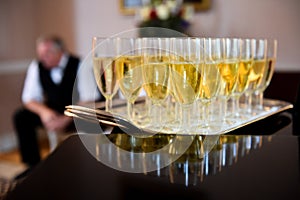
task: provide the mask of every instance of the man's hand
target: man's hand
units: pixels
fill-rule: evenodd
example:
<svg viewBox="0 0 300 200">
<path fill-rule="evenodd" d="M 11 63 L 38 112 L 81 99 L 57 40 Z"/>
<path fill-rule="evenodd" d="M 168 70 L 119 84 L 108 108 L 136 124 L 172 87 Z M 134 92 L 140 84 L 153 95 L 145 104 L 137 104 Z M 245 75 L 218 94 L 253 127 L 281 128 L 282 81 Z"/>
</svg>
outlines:
<svg viewBox="0 0 300 200">
<path fill-rule="evenodd" d="M 44 122 L 44 127 L 45 126 L 47 130 L 56 131 L 61 131 L 65 130 L 66 127 L 70 124 L 72 119 L 66 116 L 62 115 L 56 115 L 55 117 L 50 120 L 45 123 Z"/>
<path fill-rule="evenodd" d="M 59 114 L 53 110 L 48 108 L 44 108 L 41 112 L 37 113 L 39 116 L 44 126 L 47 128 L 47 124 L 48 124 L 52 121 L 56 119 Z"/>
<path fill-rule="evenodd" d="M 40 118 L 44 126 L 47 130 L 56 131 L 62 131 L 70 124 L 72 120 L 71 118 L 61 114 L 43 104 L 39 102 L 33 101 L 26 103 L 25 107 L 38 115 L 39 115 Z"/>
</svg>

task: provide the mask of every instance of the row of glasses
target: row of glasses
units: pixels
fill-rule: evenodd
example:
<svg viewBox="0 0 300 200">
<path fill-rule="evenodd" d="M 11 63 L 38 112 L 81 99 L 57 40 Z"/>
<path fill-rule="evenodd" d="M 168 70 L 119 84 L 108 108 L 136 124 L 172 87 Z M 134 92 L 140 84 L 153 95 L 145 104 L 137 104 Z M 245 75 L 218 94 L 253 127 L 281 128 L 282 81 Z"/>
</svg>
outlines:
<svg viewBox="0 0 300 200">
<path fill-rule="evenodd" d="M 215 38 L 186 37 L 170 38 L 104 38 L 94 37 L 93 42 L 93 49 L 94 71 L 97 83 L 101 92 L 106 99 L 106 110 L 111 112 L 111 99 L 119 89 L 127 101 L 127 116 L 135 122 L 139 117 L 132 109 L 135 101 L 140 94 L 145 89 L 147 102 L 145 115 L 148 120 L 138 124 L 157 130 L 166 128 L 176 131 L 208 133 L 239 122 L 252 112 L 252 95 L 255 95 L 258 103 L 262 103 L 263 93 L 270 83 L 274 70 L 277 48 L 277 40 L 269 41 L 261 39 Z M 241 95 L 245 95 L 246 106 L 240 106 Z M 231 111 L 227 110 L 229 99 L 231 103 Z M 257 108 L 262 109 L 263 104 L 258 104 Z"/>
</svg>

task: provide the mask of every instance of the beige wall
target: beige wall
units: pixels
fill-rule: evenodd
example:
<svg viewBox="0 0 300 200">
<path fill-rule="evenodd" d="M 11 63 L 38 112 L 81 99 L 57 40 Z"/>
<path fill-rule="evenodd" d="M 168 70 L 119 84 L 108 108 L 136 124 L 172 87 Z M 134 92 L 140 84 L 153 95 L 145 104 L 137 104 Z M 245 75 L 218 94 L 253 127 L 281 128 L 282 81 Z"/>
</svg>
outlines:
<svg viewBox="0 0 300 200">
<path fill-rule="evenodd" d="M 35 57 L 35 41 L 38 36 L 42 34 L 59 34 L 65 41 L 70 50 L 75 51 L 74 27 L 73 4 L 74 0 L 0 0 L 0 61 L 7 60 L 18 60 Z"/>
<path fill-rule="evenodd" d="M 22 59 L 34 55 L 34 42 L 36 26 L 35 23 L 34 10 L 34 5 L 32 0 L 19 1 L 15 0 L 0 0 L 0 61 L 5 60 Z"/>
<path fill-rule="evenodd" d="M 21 0 L 0 0 L 0 60 L 15 59 L 27 59 L 34 56 L 34 42 L 37 36 L 44 33 L 56 33 L 62 36 L 70 50 L 77 53 L 83 57 L 87 55 L 90 49 L 92 36 L 96 35 L 109 36 L 136 28 L 136 22 L 133 16 L 126 16 L 122 15 L 119 9 L 119 0 Z M 276 70 L 300 70 L 300 52 L 299 54 L 300 41 L 299 37 L 300 33 L 300 11 L 300 0 L 254 0 L 250 1 L 246 0 L 211 0 L 211 8 L 209 11 L 196 13 L 190 32 L 194 36 L 207 36 L 252 37 L 277 38 L 279 42 L 278 61 Z"/>
<path fill-rule="evenodd" d="M 264 38 L 277 38 L 279 43 L 278 58 L 278 63 L 275 70 L 300 70 L 300 49 L 300 41 L 299 37 L 300 33 L 300 25 L 299 21 L 300 17 L 300 0 L 232 0 L 211 0 L 212 4 L 211 9 L 206 12 L 200 12 L 196 13 L 190 33 L 194 36 L 213 36 L 246 37 L 255 38 L 259 37 Z M 135 28 L 136 23 L 133 16 L 124 16 L 119 11 L 118 4 L 119 0 L 105 1 L 106 5 L 103 4 L 104 0 L 92 0 L 86 1 L 78 0 L 74 0 L 76 21 L 75 29 L 77 48 L 78 52 L 83 56 L 89 52 L 91 44 L 91 37 L 95 35 L 110 36 L 128 30 Z"/>
</svg>

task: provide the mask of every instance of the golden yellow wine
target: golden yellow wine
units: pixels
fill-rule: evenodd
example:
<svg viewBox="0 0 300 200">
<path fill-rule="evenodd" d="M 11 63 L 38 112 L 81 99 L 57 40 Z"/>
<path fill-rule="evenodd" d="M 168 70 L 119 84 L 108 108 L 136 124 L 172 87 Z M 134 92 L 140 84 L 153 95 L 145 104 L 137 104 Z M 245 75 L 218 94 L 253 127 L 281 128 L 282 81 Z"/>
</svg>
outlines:
<svg viewBox="0 0 300 200">
<path fill-rule="evenodd" d="M 154 63 L 159 64 L 157 63 L 163 64 L 161 63 L 169 64 L 171 56 L 170 58 L 170 56 L 162 55 L 151 55 L 147 56 L 144 56 L 144 63 L 149 64 Z"/>
<path fill-rule="evenodd" d="M 266 78 L 266 87 L 270 84 L 275 68 L 276 58 L 269 58 L 268 61 L 268 70 L 266 72 L 266 76 L 265 74 Z"/>
<path fill-rule="evenodd" d="M 266 64 L 264 71 L 263 76 L 259 85 L 257 89 L 263 91 L 269 86 L 270 82 L 274 72 L 276 60 L 276 58 L 269 58 Z"/>
<path fill-rule="evenodd" d="M 194 102 L 196 98 L 198 98 L 199 95 L 201 90 L 201 68 L 203 64 L 196 64 L 184 62 L 179 62 L 181 63 L 172 63 L 171 66 L 171 72 L 173 93 L 174 96 L 177 101 L 182 104 L 190 104 Z"/>
<path fill-rule="evenodd" d="M 252 64 L 252 67 L 249 74 L 248 81 L 248 88 L 247 90 L 251 91 L 255 90 L 260 83 L 263 75 L 264 73 L 265 68 L 266 64 L 266 60 L 262 59 L 260 60 L 254 60 Z"/>
<path fill-rule="evenodd" d="M 239 94 L 243 93 L 246 89 L 249 83 L 248 80 L 250 72 L 252 65 L 252 61 L 250 60 L 241 60 L 239 63 L 238 70 L 237 85 L 234 91 L 235 94 Z"/>
<path fill-rule="evenodd" d="M 202 85 L 199 97 L 201 99 L 199 100 L 205 101 L 210 100 L 215 97 L 218 93 L 220 85 L 220 74 L 219 70 L 218 63 L 212 62 L 214 63 L 205 63 L 204 68 L 203 66 L 202 81 Z"/>
<path fill-rule="evenodd" d="M 141 91 L 142 85 L 141 69 L 142 63 L 142 57 L 140 56 L 122 56 L 117 58 L 115 62 L 117 67 L 117 78 L 119 82 L 119 86 L 122 93 L 125 97 L 126 99 L 132 103 L 134 103 L 134 102 L 139 95 Z"/>
<path fill-rule="evenodd" d="M 225 61 L 219 64 L 219 68 L 221 76 L 221 82 L 220 95 L 228 97 L 232 92 L 235 88 L 237 83 L 238 67 L 238 61 L 236 60 L 225 60 Z"/>
<path fill-rule="evenodd" d="M 103 58 L 94 58 L 93 61 L 93 68 L 96 82 L 103 96 L 108 99 L 115 95 L 118 89 L 118 83 L 116 71 L 116 66 L 114 58 L 110 57 L 107 57 Z"/>
<path fill-rule="evenodd" d="M 143 83 L 143 87 L 147 95 L 154 103 L 158 103 L 166 98 L 168 94 L 169 84 L 169 74 L 170 72 L 169 65 L 163 62 L 155 62 L 151 63 L 148 63 L 143 65 L 142 70 Z"/>
</svg>

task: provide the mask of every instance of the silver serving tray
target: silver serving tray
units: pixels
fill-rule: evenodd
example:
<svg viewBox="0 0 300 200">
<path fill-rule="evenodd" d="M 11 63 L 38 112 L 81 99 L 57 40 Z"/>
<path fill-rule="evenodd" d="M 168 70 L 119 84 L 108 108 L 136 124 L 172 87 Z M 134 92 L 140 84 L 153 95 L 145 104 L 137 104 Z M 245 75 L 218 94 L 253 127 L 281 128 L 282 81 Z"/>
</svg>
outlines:
<svg viewBox="0 0 300 200">
<path fill-rule="evenodd" d="M 141 130 L 147 132 L 152 132 L 150 133 L 156 132 L 162 134 L 170 134 L 193 135 L 197 135 L 195 134 L 204 135 L 219 135 L 227 133 L 248 125 L 274 115 L 293 108 L 293 105 L 290 103 L 285 101 L 272 99 L 264 99 L 263 105 L 263 109 L 250 117 L 244 120 L 240 120 L 239 122 L 234 123 L 231 125 L 227 125 L 223 126 L 216 130 L 204 131 L 202 132 L 198 130 L 196 131 L 190 130 L 186 132 L 175 130 L 177 131 L 166 129 L 154 130 L 149 127 L 140 127 L 137 125 Z M 113 114 L 115 114 L 123 117 L 130 121 L 126 115 L 126 101 L 117 99 L 113 103 Z M 96 108 L 99 109 L 104 110 L 104 103 L 96 104 Z M 144 102 L 144 98 L 140 98 L 137 100 L 137 104 Z M 241 109 L 242 107 L 245 105 L 241 105 Z"/>
</svg>

